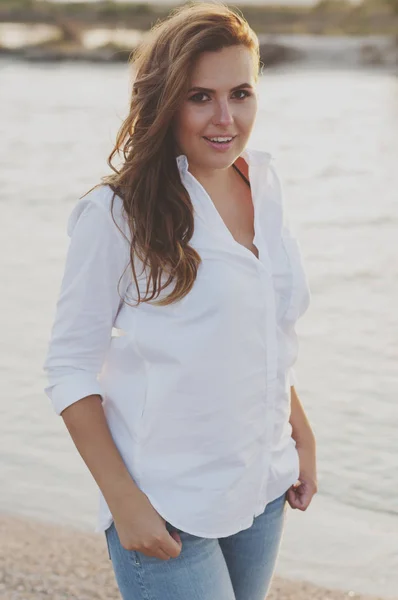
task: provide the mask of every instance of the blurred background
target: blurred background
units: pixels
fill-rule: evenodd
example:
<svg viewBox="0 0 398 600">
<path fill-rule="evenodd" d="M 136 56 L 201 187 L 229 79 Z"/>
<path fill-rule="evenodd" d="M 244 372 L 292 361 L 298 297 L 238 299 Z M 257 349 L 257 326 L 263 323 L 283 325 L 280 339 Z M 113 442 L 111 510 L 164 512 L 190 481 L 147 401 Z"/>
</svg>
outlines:
<svg viewBox="0 0 398 600">
<path fill-rule="evenodd" d="M 396 401 L 398 385 L 398 257 L 398 0 L 334 0 L 281 2 L 236 3 L 259 36 L 264 67 L 259 86 L 259 111 L 250 146 L 270 152 L 284 181 L 289 222 L 299 239 L 312 292 L 312 306 L 299 323 L 300 349 L 297 389 L 318 439 L 319 492 L 307 512 L 289 511 L 277 573 L 284 577 L 326 586 L 390 598 L 398 596 L 398 414 Z M 95 483 L 76 451 L 62 420 L 55 415 L 43 390 L 45 383 L 42 367 L 49 338 L 67 248 L 66 221 L 77 199 L 109 171 L 106 160 L 127 110 L 132 72 L 126 60 L 147 29 L 170 12 L 171 3 L 51 2 L 36 0 L 0 0 L 0 169 L 2 309 L 0 313 L 2 391 L 0 405 L 0 512 L 4 515 L 19 515 L 93 531 L 98 497 Z"/>
</svg>

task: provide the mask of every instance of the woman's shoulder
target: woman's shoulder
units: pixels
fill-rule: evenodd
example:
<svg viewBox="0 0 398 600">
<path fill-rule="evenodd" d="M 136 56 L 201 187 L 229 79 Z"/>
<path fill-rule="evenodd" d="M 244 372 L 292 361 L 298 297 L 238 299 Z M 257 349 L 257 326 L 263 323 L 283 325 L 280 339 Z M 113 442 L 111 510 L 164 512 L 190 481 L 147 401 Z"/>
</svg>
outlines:
<svg viewBox="0 0 398 600">
<path fill-rule="evenodd" d="M 277 203 L 282 207 L 284 203 L 284 193 L 283 176 L 281 175 L 279 167 L 276 163 L 276 159 L 274 156 L 267 167 L 268 167 L 265 173 L 266 183 L 273 193 L 272 194 L 272 200 Z"/>
<path fill-rule="evenodd" d="M 281 176 L 278 164 L 278 155 L 275 153 L 251 147 L 247 147 L 241 155 L 251 165 L 251 177 L 257 189 L 266 191 L 265 197 L 267 201 L 271 200 L 283 207 L 283 175 Z"/>
<path fill-rule="evenodd" d="M 67 232 L 70 237 L 80 218 L 84 215 L 89 215 L 92 220 L 101 221 L 105 226 L 116 227 L 122 230 L 125 235 L 128 235 L 129 231 L 128 223 L 125 216 L 122 198 L 117 194 L 113 190 L 109 184 L 99 183 L 92 188 L 82 196 L 81 196 L 73 207 L 67 223 Z"/>
</svg>

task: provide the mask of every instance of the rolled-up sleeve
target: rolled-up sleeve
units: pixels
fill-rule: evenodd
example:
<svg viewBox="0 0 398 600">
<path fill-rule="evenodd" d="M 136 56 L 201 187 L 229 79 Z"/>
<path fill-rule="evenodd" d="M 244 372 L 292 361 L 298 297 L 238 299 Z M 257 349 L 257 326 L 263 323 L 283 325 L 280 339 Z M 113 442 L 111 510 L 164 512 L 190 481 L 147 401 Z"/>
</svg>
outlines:
<svg viewBox="0 0 398 600">
<path fill-rule="evenodd" d="M 128 281 L 129 244 L 113 221 L 111 214 L 103 200 L 103 192 L 99 187 L 77 203 L 68 219 L 68 234 L 71 238 L 67 253 L 65 266 L 47 353 L 43 368 L 47 376 L 48 384 L 44 389 L 58 415 L 66 408 L 75 402 L 89 395 L 97 394 L 103 397 L 101 386 L 98 379 L 110 342 L 113 324 L 121 304 Z"/>
<path fill-rule="evenodd" d="M 290 368 L 289 373 L 289 382 L 291 387 L 293 386 L 297 386 L 298 380 L 297 381 L 297 376 L 294 368 Z"/>
</svg>

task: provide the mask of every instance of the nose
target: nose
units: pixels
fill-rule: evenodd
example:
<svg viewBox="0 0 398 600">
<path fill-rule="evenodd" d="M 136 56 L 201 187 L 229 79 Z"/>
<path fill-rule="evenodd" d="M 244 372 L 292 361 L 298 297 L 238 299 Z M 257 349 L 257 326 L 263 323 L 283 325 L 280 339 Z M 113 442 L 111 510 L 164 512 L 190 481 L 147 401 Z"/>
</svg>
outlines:
<svg viewBox="0 0 398 600">
<path fill-rule="evenodd" d="M 232 109 L 229 105 L 227 100 L 220 100 L 216 105 L 215 112 L 212 120 L 215 125 L 220 125 L 227 126 L 233 123 L 233 118 Z"/>
</svg>

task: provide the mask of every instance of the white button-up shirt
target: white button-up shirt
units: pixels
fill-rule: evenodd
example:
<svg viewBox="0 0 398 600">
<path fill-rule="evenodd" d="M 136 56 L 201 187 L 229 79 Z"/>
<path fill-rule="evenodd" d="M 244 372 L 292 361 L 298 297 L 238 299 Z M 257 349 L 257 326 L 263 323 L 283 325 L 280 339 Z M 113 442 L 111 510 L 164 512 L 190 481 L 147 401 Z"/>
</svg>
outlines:
<svg viewBox="0 0 398 600">
<path fill-rule="evenodd" d="M 121 198 L 115 197 L 112 217 L 128 239 L 124 238 L 111 217 L 112 191 L 108 185 L 96 188 L 76 203 L 68 222 L 69 247 L 45 367 L 49 383 L 45 390 L 57 414 L 86 395 L 99 394 L 112 436 L 134 481 L 145 494 L 160 515 L 176 527 L 194 535 L 212 538 L 228 536 L 249 527 L 267 504 L 285 492 L 299 477 L 298 455 L 289 420 L 292 367 L 297 358 L 298 345 L 294 325 L 309 306 L 310 294 L 297 241 L 292 237 L 283 213 L 282 187 L 269 153 L 246 148 L 241 155 L 248 164 L 254 210 L 254 244 L 259 252 L 259 258 L 233 238 L 205 189 L 190 172 L 187 157 L 182 154 L 176 158 L 181 180 L 190 195 L 194 209 L 194 234 L 190 242 L 202 259 L 193 288 L 182 300 L 164 307 L 146 303 L 134 306 L 136 286 L 128 266 L 131 235 L 123 214 Z M 112 523 L 112 516 L 101 491 L 96 532 L 104 531 Z M 143 292 L 147 289 L 144 272 L 138 280 Z M 167 295 L 172 287 L 162 291 L 160 297 Z"/>
</svg>

